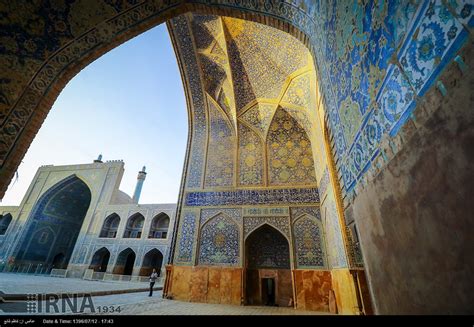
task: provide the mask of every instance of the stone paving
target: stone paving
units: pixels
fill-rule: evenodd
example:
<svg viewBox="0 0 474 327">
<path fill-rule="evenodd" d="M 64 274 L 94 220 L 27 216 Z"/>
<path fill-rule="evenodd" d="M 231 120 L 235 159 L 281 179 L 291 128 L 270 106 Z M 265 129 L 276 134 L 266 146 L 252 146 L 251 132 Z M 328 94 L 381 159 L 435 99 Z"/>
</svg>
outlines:
<svg viewBox="0 0 474 327">
<path fill-rule="evenodd" d="M 87 309 L 82 314 L 106 314 L 135 315 L 324 315 L 328 313 L 296 310 L 292 308 L 256 306 L 242 306 L 218 304 L 195 303 L 162 299 L 162 291 L 155 291 L 153 297 L 149 297 L 147 292 L 139 292 L 98 296 L 93 296 L 92 300 L 95 313 Z M 32 293 L 72 293 L 106 291 L 146 288 L 149 283 L 112 282 L 90 281 L 78 279 L 0 273 L 0 291 L 9 294 Z M 19 301 L 4 304 L 0 304 L 0 315 L 20 313 L 28 314 L 25 310 L 26 301 Z M 60 309 L 64 314 L 79 313 L 70 311 L 67 306 L 64 311 Z M 44 304 L 40 307 L 45 308 Z"/>
<path fill-rule="evenodd" d="M 7 294 L 42 293 L 71 293 L 90 292 L 111 291 L 147 288 L 149 284 L 145 282 L 129 282 L 107 281 L 92 281 L 80 279 L 54 277 L 22 274 L 4 273 L 0 273 L 0 291 Z M 161 285 L 155 285 L 156 288 Z"/>
<path fill-rule="evenodd" d="M 291 308 L 255 306 L 242 306 L 219 304 L 195 303 L 162 299 L 162 291 L 156 291 L 152 297 L 148 297 L 148 293 L 133 293 L 107 296 L 93 297 L 93 303 L 96 310 L 96 314 L 104 314 L 104 307 L 107 310 L 113 310 L 112 314 L 131 315 L 326 315 L 327 313 L 322 312 L 302 311 Z M 91 314 L 90 310 L 83 313 L 86 314 Z M 116 312 L 119 307 L 121 312 Z"/>
</svg>

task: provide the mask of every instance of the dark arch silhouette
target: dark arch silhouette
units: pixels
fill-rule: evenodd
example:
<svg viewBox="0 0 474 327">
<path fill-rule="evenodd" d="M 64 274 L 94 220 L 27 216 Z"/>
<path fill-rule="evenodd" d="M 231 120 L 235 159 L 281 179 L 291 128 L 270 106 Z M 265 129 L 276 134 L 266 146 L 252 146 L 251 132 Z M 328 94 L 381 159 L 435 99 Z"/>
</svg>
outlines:
<svg viewBox="0 0 474 327">
<path fill-rule="evenodd" d="M 52 264 L 52 269 L 65 269 L 66 267 L 64 262 L 65 256 L 62 252 L 57 254 L 53 257 Z"/>
<path fill-rule="evenodd" d="M 256 269 L 290 269 L 290 258 L 288 241 L 282 233 L 273 227 L 267 224 L 265 224 L 254 230 L 245 240 L 246 266 L 247 268 Z"/>
<path fill-rule="evenodd" d="M 128 219 L 126 227 L 123 236 L 125 238 L 141 238 L 144 223 L 145 219 L 143 215 L 139 213 L 136 213 L 133 215 Z"/>
<path fill-rule="evenodd" d="M 170 220 L 169 216 L 165 213 L 161 213 L 159 214 L 153 218 L 151 225 L 149 234 L 148 238 L 159 238 L 163 239 L 167 238 L 168 231 Z"/>
<path fill-rule="evenodd" d="M 106 272 L 107 270 L 108 263 L 110 258 L 110 252 L 106 247 L 102 247 L 94 253 L 90 264 L 89 269 L 92 269 L 96 272 Z"/>
<path fill-rule="evenodd" d="M 0 215 L 0 235 L 5 235 L 8 228 L 10 224 L 12 219 L 12 215 L 9 213 L 8 213 L 4 215 Z"/>
<path fill-rule="evenodd" d="M 153 270 L 154 268 L 158 274 L 159 277 L 160 275 L 161 268 L 163 261 L 163 255 L 158 249 L 154 248 L 145 254 L 140 272 L 140 276 L 149 276 Z"/>
<path fill-rule="evenodd" d="M 246 300 L 246 304 L 255 305 L 282 305 L 287 306 L 292 296 L 292 291 L 290 257 L 289 245 L 288 241 L 282 233 L 268 224 L 264 224 L 252 232 L 245 240 L 245 267 L 246 271 L 245 276 L 246 280 L 245 284 Z"/>
<path fill-rule="evenodd" d="M 75 175 L 71 175 L 56 184 L 47 190 L 39 199 L 36 203 L 31 213 L 14 253 L 16 258 L 15 264 L 24 264 L 41 265 L 50 269 L 54 266 L 61 266 L 64 270 L 68 264 L 85 217 L 89 207 L 91 199 L 91 192 L 88 186 L 79 178 Z M 61 259 L 57 256 L 60 254 L 64 255 Z"/>
<path fill-rule="evenodd" d="M 117 213 L 112 213 L 114 214 L 109 215 L 104 221 L 99 237 L 104 238 L 116 238 L 117 232 L 120 222 L 120 218 Z"/>
<path fill-rule="evenodd" d="M 113 272 L 115 274 L 126 275 L 130 275 L 132 274 L 136 256 L 135 252 L 130 248 L 127 248 L 119 253 Z"/>
</svg>

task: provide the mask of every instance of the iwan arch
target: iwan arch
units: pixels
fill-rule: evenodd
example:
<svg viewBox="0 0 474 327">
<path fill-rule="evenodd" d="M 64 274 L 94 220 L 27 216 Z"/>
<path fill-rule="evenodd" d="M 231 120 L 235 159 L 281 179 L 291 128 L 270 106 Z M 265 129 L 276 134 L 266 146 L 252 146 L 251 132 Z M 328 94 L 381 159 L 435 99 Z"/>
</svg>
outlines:
<svg viewBox="0 0 474 327">
<path fill-rule="evenodd" d="M 139 172 L 133 198 L 119 189 L 124 170 L 124 164 L 121 160 L 104 161 L 98 159 L 91 163 L 59 166 L 47 165 L 39 168 L 19 206 L 0 206 L 0 272 L 38 274 L 50 274 L 57 276 L 98 280 L 147 281 L 152 269 L 156 269 L 164 281 L 166 263 L 170 255 L 171 238 L 176 212 L 176 204 L 147 204 L 139 203 L 141 189 L 147 173 L 143 170 Z"/>
<path fill-rule="evenodd" d="M 328 311 L 334 297 L 339 313 L 355 313 L 355 308 L 367 310 L 370 296 L 375 313 L 472 313 L 473 293 L 470 231 L 474 229 L 468 215 L 474 175 L 471 167 L 473 131 L 472 96 L 472 7 L 467 1 L 427 1 L 420 4 L 370 1 L 362 5 L 355 1 L 226 1 L 169 1 L 119 2 L 112 6 L 99 1 L 86 9 L 79 1 L 48 9 L 44 16 L 33 6 L 0 8 L 12 24 L 2 26 L 6 46 L 1 49 L 3 79 L 0 124 L 1 185 L 4 190 L 57 95 L 72 76 L 97 57 L 135 35 L 171 18 L 168 22 L 188 97 L 190 132 L 178 212 L 174 248 L 165 291 L 178 299 L 237 304 L 254 301 L 285 301 L 291 297 L 295 307 Z M 256 251 L 267 255 L 266 259 L 252 256 L 252 233 L 261 233 L 261 247 L 269 247 L 265 239 L 277 240 L 289 259 L 273 257 L 271 251 Z M 12 13 L 26 12 L 42 24 L 26 24 L 27 19 Z M 363 265 L 369 288 L 364 287 Z M 277 28 L 279 32 L 251 21 Z M 275 299 L 263 298 L 262 292 Z"/>
</svg>

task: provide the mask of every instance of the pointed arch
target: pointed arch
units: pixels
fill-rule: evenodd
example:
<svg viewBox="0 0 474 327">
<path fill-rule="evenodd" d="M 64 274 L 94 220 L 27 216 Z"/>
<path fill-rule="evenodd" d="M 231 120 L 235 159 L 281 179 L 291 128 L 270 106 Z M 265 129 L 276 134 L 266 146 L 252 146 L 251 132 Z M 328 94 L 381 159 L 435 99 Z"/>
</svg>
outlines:
<svg viewBox="0 0 474 327">
<path fill-rule="evenodd" d="M 120 252 L 117 258 L 113 272 L 114 274 L 127 275 L 131 275 L 132 273 L 136 258 L 136 252 L 129 247 Z"/>
<path fill-rule="evenodd" d="M 118 228 L 121 220 L 119 215 L 116 213 L 111 213 L 113 214 L 108 215 L 104 221 L 99 237 L 104 238 L 116 238 Z"/>
<path fill-rule="evenodd" d="M 61 266 L 67 266 L 71 257 L 76 241 L 89 208 L 91 200 L 91 191 L 87 184 L 80 178 L 74 174 L 72 174 L 53 185 L 41 195 L 35 204 L 14 253 L 16 256 L 16 263 L 25 264 L 39 264 L 52 266 L 54 258 L 61 252 L 64 256 L 61 260 Z"/>
<path fill-rule="evenodd" d="M 311 268 L 326 267 L 327 265 L 325 244 L 324 243 L 324 230 L 322 222 L 317 218 L 305 213 L 298 217 L 293 223 L 293 235 L 295 258 L 295 263 L 298 268 Z"/>
<path fill-rule="evenodd" d="M 123 236 L 125 238 L 141 238 L 144 224 L 145 220 L 144 216 L 142 214 L 137 212 L 128 218 L 126 227 Z"/>
<path fill-rule="evenodd" d="M 249 269 L 260 269 L 264 268 L 275 269 L 290 269 L 290 248 L 288 240 L 282 232 L 267 223 L 264 223 L 249 234 L 245 241 L 245 267 Z"/>
<path fill-rule="evenodd" d="M 91 260 L 91 262 L 88 269 L 92 269 L 96 272 L 106 272 L 110 257 L 110 252 L 108 248 L 106 247 L 102 247 L 96 251 L 93 256 Z"/>
<path fill-rule="evenodd" d="M 168 231 L 170 222 L 170 218 L 166 213 L 162 212 L 158 214 L 152 219 L 152 220 L 149 233 L 148 238 L 153 238 L 166 239 L 168 235 Z"/>
<path fill-rule="evenodd" d="M 139 275 L 142 276 L 150 276 L 153 270 L 154 268 L 160 277 L 161 273 L 161 270 L 163 262 L 163 255 L 161 251 L 156 248 L 152 248 L 154 249 L 149 250 L 144 256 L 142 264 Z"/>
<path fill-rule="evenodd" d="M 256 230 L 260 228 L 265 225 L 268 225 L 278 231 L 285 237 L 288 242 L 290 242 L 290 231 L 288 227 L 288 221 L 281 219 L 282 217 L 254 217 L 250 218 L 245 219 L 244 241 Z"/>
<path fill-rule="evenodd" d="M 207 221 L 201 228 L 200 233 L 199 254 L 198 259 L 200 265 L 224 265 L 231 266 L 240 264 L 240 232 L 239 227 L 233 219 L 223 213 L 219 213 Z"/>
</svg>

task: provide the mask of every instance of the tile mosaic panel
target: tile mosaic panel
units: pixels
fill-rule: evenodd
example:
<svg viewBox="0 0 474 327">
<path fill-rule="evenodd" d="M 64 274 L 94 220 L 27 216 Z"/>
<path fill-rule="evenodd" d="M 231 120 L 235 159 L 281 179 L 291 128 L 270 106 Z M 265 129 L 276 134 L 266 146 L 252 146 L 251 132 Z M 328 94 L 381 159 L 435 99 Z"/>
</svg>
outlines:
<svg viewBox="0 0 474 327">
<path fill-rule="evenodd" d="M 241 208 L 219 208 L 217 209 L 202 209 L 201 212 L 200 221 L 200 225 L 203 226 L 208 220 L 221 213 L 225 214 L 226 216 L 230 217 L 236 222 L 241 224 L 242 222 Z"/>
<path fill-rule="evenodd" d="M 275 228 L 279 231 L 289 239 L 290 239 L 290 231 L 288 217 L 244 217 L 244 239 L 257 228 L 265 224 L 268 224 Z"/>
<path fill-rule="evenodd" d="M 324 267 L 325 263 L 323 247 L 322 230 L 321 222 L 308 216 L 304 216 L 296 221 L 293 225 L 293 237 L 295 246 L 296 266 L 301 269 L 303 268 Z"/>
<path fill-rule="evenodd" d="M 262 139 L 255 132 L 240 122 L 238 125 L 239 139 L 239 184 L 244 186 L 259 185 L 263 185 L 264 181 L 264 156 L 265 156 Z"/>
<path fill-rule="evenodd" d="M 277 189 L 255 190 L 242 190 L 232 191 L 210 192 L 186 192 L 185 197 L 185 206 L 215 206 L 238 205 L 266 205 L 270 204 L 297 203 L 319 203 L 319 194 L 317 188 L 297 188 L 293 189 Z"/>
<path fill-rule="evenodd" d="M 323 213 L 323 220 L 325 231 L 326 239 L 328 246 L 327 250 L 328 256 L 328 264 L 330 268 L 342 268 L 347 267 L 347 261 L 344 242 L 342 235 L 343 230 L 340 225 L 339 218 L 333 193 L 330 191 L 321 209 Z"/>
<path fill-rule="evenodd" d="M 245 241 L 246 253 L 246 259 L 249 268 L 258 269 L 265 268 L 276 269 L 274 268 L 290 269 L 290 260 L 289 245 L 287 240 L 283 235 L 273 228 L 268 225 L 265 225 L 253 232 Z"/>
<path fill-rule="evenodd" d="M 207 162 L 205 182 L 205 188 L 232 186 L 233 184 L 234 160 L 234 149 L 235 137 L 232 127 L 226 118 L 224 113 L 220 111 L 212 100 L 208 100 L 210 126 L 209 127 L 210 130 L 209 137 L 206 162 Z"/>
<path fill-rule="evenodd" d="M 320 209 L 319 207 L 309 206 L 305 206 L 303 207 L 291 207 L 290 211 L 291 213 L 291 218 L 293 222 L 298 218 L 305 214 L 316 218 L 321 221 L 321 216 Z"/>
<path fill-rule="evenodd" d="M 281 185 L 294 184 L 307 185 L 316 184 L 315 171 L 311 143 L 306 133 L 296 120 L 289 115 L 285 110 L 279 108 L 276 112 L 267 137 L 268 166 L 269 180 L 269 185 Z"/>
<path fill-rule="evenodd" d="M 180 224 L 176 243 L 177 251 L 174 262 L 180 264 L 192 264 L 194 257 L 195 231 L 196 233 L 196 213 L 191 211 L 185 211 L 182 215 L 180 220 Z"/>
<path fill-rule="evenodd" d="M 219 265 L 232 266 L 239 265 L 240 261 L 240 235 L 238 225 L 230 218 L 222 214 L 220 214 L 208 221 L 201 229 L 199 241 L 200 242 L 199 251 L 199 265 Z"/>
<path fill-rule="evenodd" d="M 193 125 L 192 143 L 190 149 L 191 153 L 186 178 L 186 186 L 190 188 L 196 188 L 201 186 L 204 163 L 204 151 L 206 140 L 207 132 L 204 95 L 201 86 L 201 82 L 199 74 L 199 68 L 193 45 L 193 40 L 188 27 L 188 23 L 185 16 L 179 16 L 173 20 L 173 31 L 181 60 L 184 63 L 182 68 L 185 72 L 189 90 L 191 94 Z"/>
<path fill-rule="evenodd" d="M 268 103 L 258 103 L 243 113 L 240 118 L 251 126 L 256 128 L 260 133 L 261 137 L 265 139 L 267 134 L 268 129 L 272 120 L 276 109 L 276 105 Z"/>
</svg>

